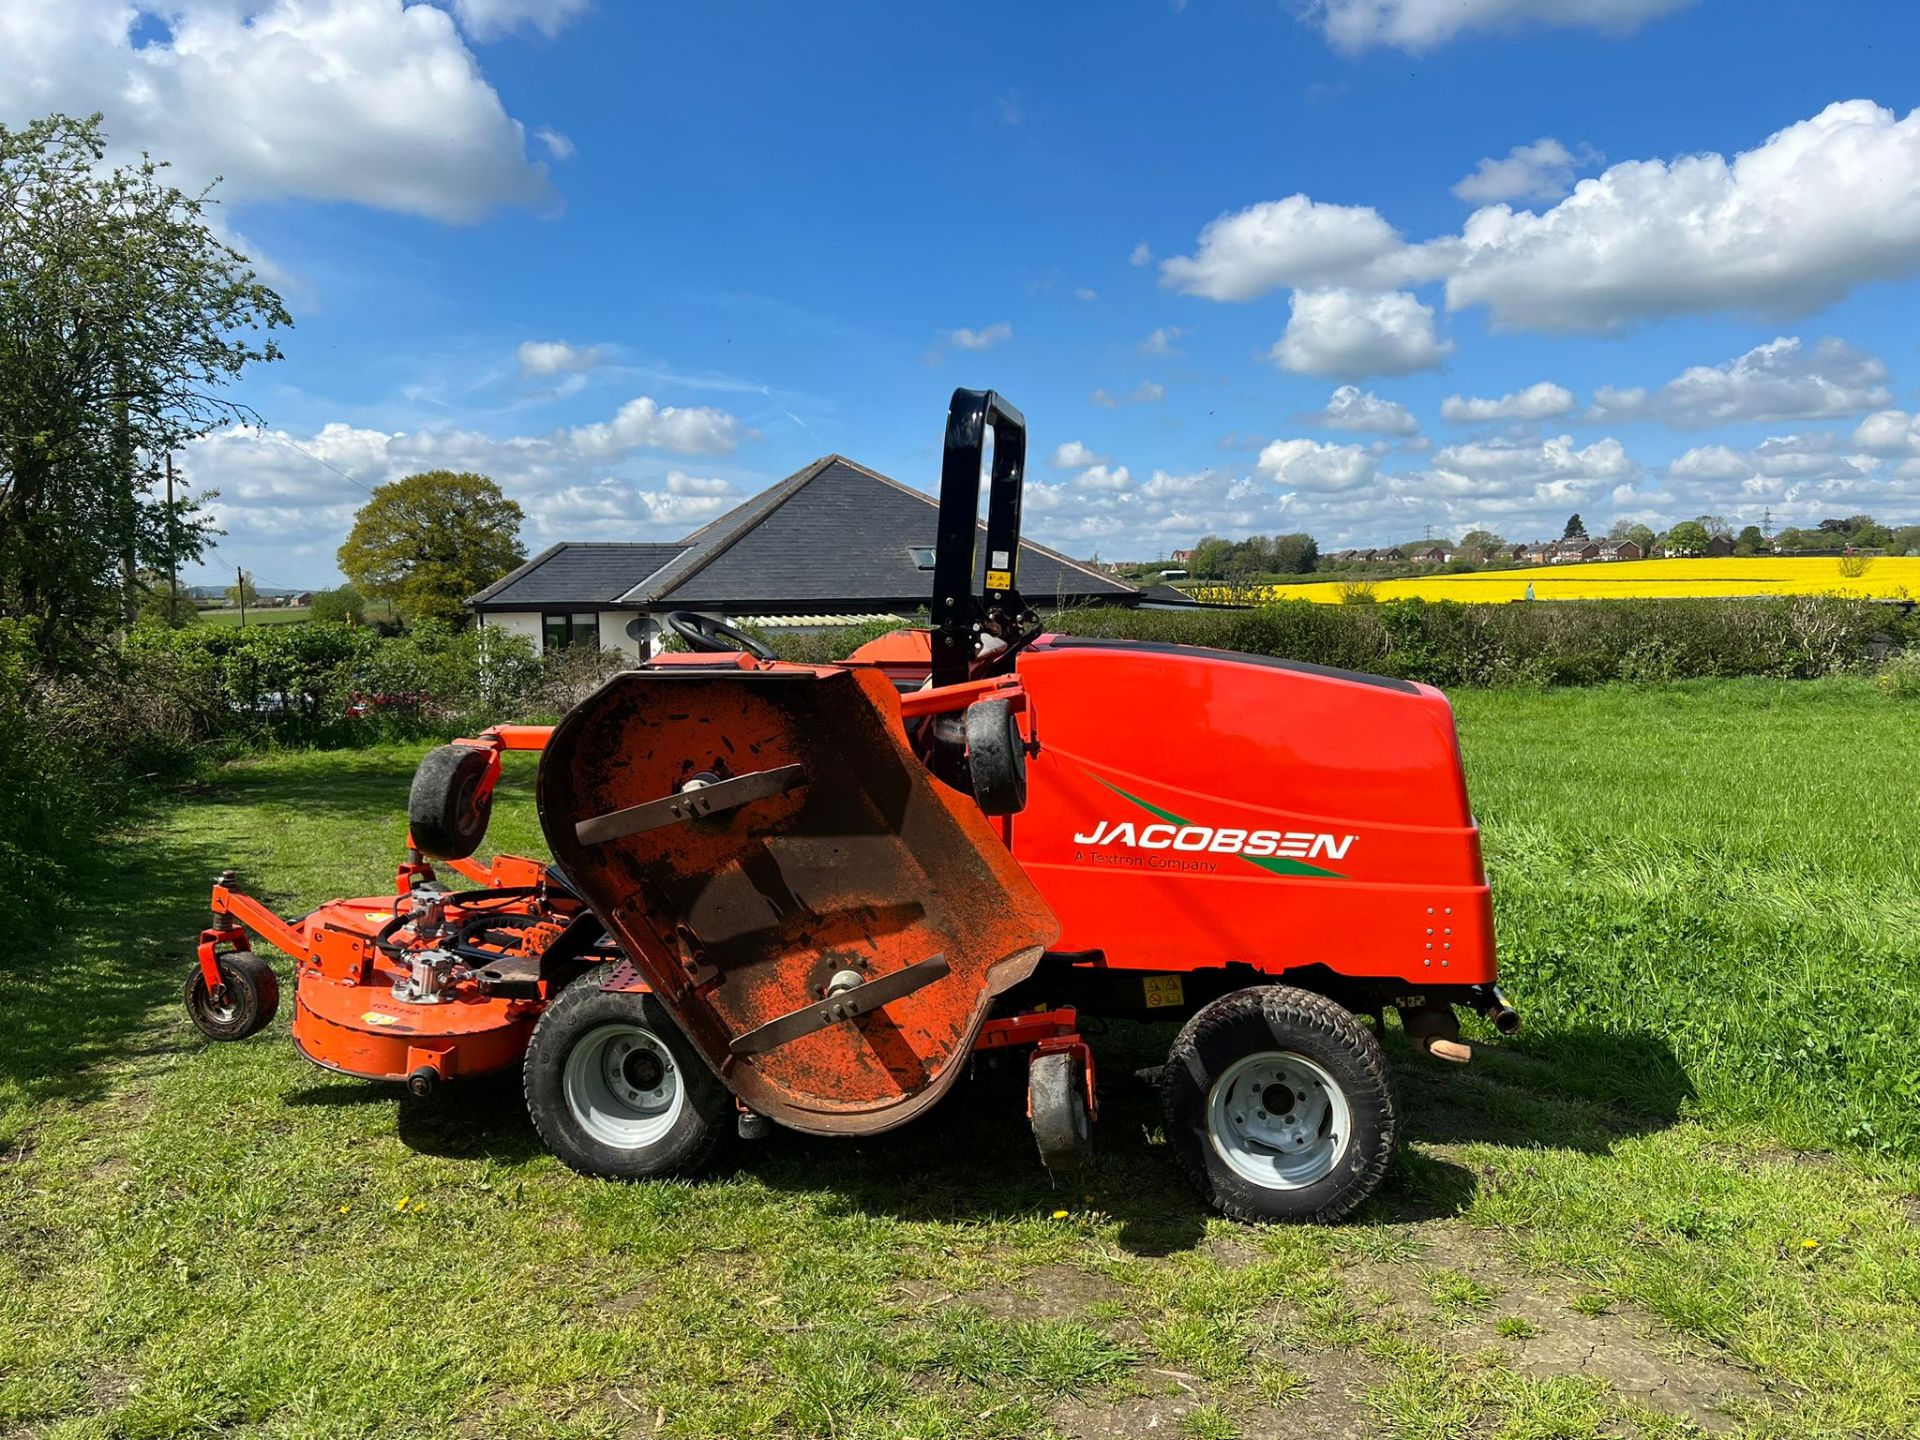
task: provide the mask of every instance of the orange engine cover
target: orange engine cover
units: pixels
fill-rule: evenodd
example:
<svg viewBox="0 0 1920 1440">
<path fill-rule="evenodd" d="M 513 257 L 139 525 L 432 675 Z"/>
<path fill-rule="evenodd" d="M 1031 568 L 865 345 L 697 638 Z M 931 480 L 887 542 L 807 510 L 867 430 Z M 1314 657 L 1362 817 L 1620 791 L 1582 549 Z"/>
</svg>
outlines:
<svg viewBox="0 0 1920 1440">
<path fill-rule="evenodd" d="M 1492 907 L 1450 707 L 1441 692 L 1420 684 L 1196 647 L 1048 636 L 1019 656 L 1018 673 L 1042 749 L 1030 768 L 1030 803 L 1013 823 L 1012 850 L 1062 922 L 1061 949 L 1101 951 L 1111 966 L 1160 970 L 1202 970 L 1240 961 L 1271 975 L 1318 964 L 1346 976 L 1403 980 L 1415 987 L 1490 983 L 1495 977 Z"/>
<path fill-rule="evenodd" d="M 957 1077 L 994 996 L 1028 975 L 1059 930 L 1053 914 L 974 802 L 934 780 L 905 744 L 897 692 L 878 672 L 782 665 L 745 668 L 730 658 L 619 674 L 569 713 L 548 741 L 538 784 L 540 816 L 552 853 L 708 1062 L 743 1102 L 795 1129 L 820 1133 L 882 1131 L 937 1100 Z M 741 788 L 786 776 L 791 787 L 738 802 Z M 630 829 L 614 815 L 635 807 L 648 828 Z M 728 797 L 712 812 L 698 813 L 700 796 Z"/>
</svg>

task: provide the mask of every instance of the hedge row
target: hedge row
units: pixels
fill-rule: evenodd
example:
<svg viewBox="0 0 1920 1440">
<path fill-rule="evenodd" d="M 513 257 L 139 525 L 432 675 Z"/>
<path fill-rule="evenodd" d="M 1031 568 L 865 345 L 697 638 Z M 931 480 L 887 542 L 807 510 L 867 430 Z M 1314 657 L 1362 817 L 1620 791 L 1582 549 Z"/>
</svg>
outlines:
<svg viewBox="0 0 1920 1440">
<path fill-rule="evenodd" d="M 1482 605 L 1412 600 L 1340 606 L 1284 601 L 1233 611 L 1085 609 L 1060 613 L 1047 622 L 1058 632 L 1211 646 L 1393 676 L 1444 686 L 1588 685 L 1613 681 L 1650 682 L 1721 676 L 1816 678 L 1865 668 L 1920 637 L 1913 617 L 1900 607 L 1840 598 L 1811 596 L 1760 599 L 1620 600 Z M 783 655 L 812 661 L 842 655 L 875 632 L 872 626 L 774 639 Z"/>
</svg>

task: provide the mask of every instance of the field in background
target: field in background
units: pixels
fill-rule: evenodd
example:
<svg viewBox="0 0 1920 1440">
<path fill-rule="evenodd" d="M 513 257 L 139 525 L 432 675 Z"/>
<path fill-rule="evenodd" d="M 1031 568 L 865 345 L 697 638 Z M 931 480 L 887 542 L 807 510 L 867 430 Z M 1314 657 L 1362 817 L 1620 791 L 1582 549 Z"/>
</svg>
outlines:
<svg viewBox="0 0 1920 1440">
<path fill-rule="evenodd" d="M 1530 584 L 1538 600 L 1717 597 L 1826 594 L 1875 599 L 1920 599 L 1920 557 L 1752 557 L 1717 559 L 1671 559 L 1530 566 L 1504 570 L 1450 575 L 1436 574 L 1363 582 L 1375 598 L 1500 602 L 1523 600 Z M 1281 599 L 1340 604 L 1347 596 L 1348 585 L 1331 580 L 1263 587 L 1251 597 L 1243 591 L 1203 583 L 1193 590 L 1198 599 Z"/>
<path fill-rule="evenodd" d="M 1920 1140 L 1910 1024 L 1920 1008 L 1920 817 L 1900 786 L 1920 765 L 1918 712 L 1863 681 L 1730 682 L 1457 696 L 1470 786 L 1493 873 L 1504 979 L 1528 1026 L 1460 1070 L 1416 1057 L 1389 1031 L 1410 1144 L 1381 1196 L 1348 1225 L 1254 1230 L 1206 1218 L 1165 1157 L 1155 1105 L 1130 1074 L 1165 1050 L 1166 1034 L 1122 1028 L 1098 1039 L 1104 1088 L 1096 1165 L 1073 1185 L 1050 1185 L 1031 1153 L 1018 1083 L 984 1074 L 905 1131 L 852 1143 L 778 1135 L 693 1183 L 620 1186 L 577 1179 L 538 1147 L 513 1080 L 446 1089 L 427 1102 L 311 1069 L 290 1049 L 287 1012 L 254 1042 L 208 1046 L 185 1023 L 178 996 L 211 876 L 229 863 L 285 911 L 391 884 L 416 746 L 269 755 L 227 766 L 91 861 L 71 926 L 0 956 L 0 1292 L 0 1435 L 697 1437 L 1390 1436 L 1419 1440 L 1695 1437 L 1705 1427 L 1773 1440 L 1920 1434 Z M 498 845 L 538 850 L 530 757 L 512 755 L 494 818 Z"/>
<path fill-rule="evenodd" d="M 250 605 L 245 612 L 245 621 L 249 627 L 260 624 L 279 624 L 303 622 L 309 618 L 310 610 L 306 607 L 255 607 Z M 218 625 L 239 626 L 242 613 L 237 609 L 200 609 L 197 617 L 204 622 Z"/>
</svg>

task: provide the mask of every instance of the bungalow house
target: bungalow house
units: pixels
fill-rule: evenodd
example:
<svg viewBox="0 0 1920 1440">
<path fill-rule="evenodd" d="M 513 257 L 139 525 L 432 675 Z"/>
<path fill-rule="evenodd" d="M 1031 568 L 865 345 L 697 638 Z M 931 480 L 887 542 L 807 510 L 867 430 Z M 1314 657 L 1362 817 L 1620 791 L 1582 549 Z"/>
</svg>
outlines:
<svg viewBox="0 0 1920 1440">
<path fill-rule="evenodd" d="M 1442 546 L 1435 546 L 1428 548 L 1420 548 L 1412 552 L 1411 558 L 1414 562 L 1422 564 L 1445 564 L 1453 558 L 1452 552 Z"/>
<path fill-rule="evenodd" d="M 1368 552 L 1367 559 L 1389 562 L 1397 562 L 1406 560 L 1406 553 L 1398 547 L 1390 547 Z"/>
<path fill-rule="evenodd" d="M 938 505 L 934 498 L 840 456 L 830 454 L 675 542 L 564 542 L 551 546 L 465 601 L 483 627 L 523 636 L 542 652 L 584 643 L 642 658 L 655 650 L 663 613 L 684 609 L 751 626 L 815 627 L 914 614 L 930 602 Z M 1023 540 L 1018 575 L 1019 591 L 1037 609 L 1076 605 L 1138 605 L 1139 590 L 1046 547 Z M 982 524 L 976 565 L 983 571 L 986 557 Z"/>
<path fill-rule="evenodd" d="M 1617 542 L 1605 542 L 1601 544 L 1597 558 L 1602 561 L 1632 561 L 1644 558 L 1642 550 L 1638 543 L 1631 540 L 1624 540 Z"/>
</svg>

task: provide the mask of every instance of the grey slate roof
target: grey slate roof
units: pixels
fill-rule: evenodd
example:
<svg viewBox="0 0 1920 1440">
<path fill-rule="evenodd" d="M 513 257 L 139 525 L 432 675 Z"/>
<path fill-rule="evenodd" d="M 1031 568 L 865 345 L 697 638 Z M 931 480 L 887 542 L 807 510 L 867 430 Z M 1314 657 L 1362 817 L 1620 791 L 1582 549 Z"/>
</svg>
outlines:
<svg viewBox="0 0 1920 1440">
<path fill-rule="evenodd" d="M 753 607 L 783 611 L 856 608 L 915 608 L 931 599 L 932 571 L 919 569 L 910 547 L 934 545 L 938 506 L 933 498 L 837 455 L 825 456 L 671 546 L 560 545 L 467 602 L 480 610 L 583 603 L 632 609 Z M 1029 603 L 1042 607 L 1063 601 L 1133 601 L 1135 589 L 1035 543 L 1023 542 L 1017 583 Z M 975 587 L 986 560 L 982 525 Z M 605 552 L 579 561 L 566 557 L 575 550 Z M 624 573 L 624 588 L 609 584 Z M 560 564 L 545 581 L 538 577 Z"/>
<path fill-rule="evenodd" d="M 564 542 L 550 547 L 466 601 L 472 609 L 564 608 L 575 605 L 609 605 L 634 586 L 637 577 L 650 575 L 683 552 L 683 543 L 626 543 Z"/>
</svg>

